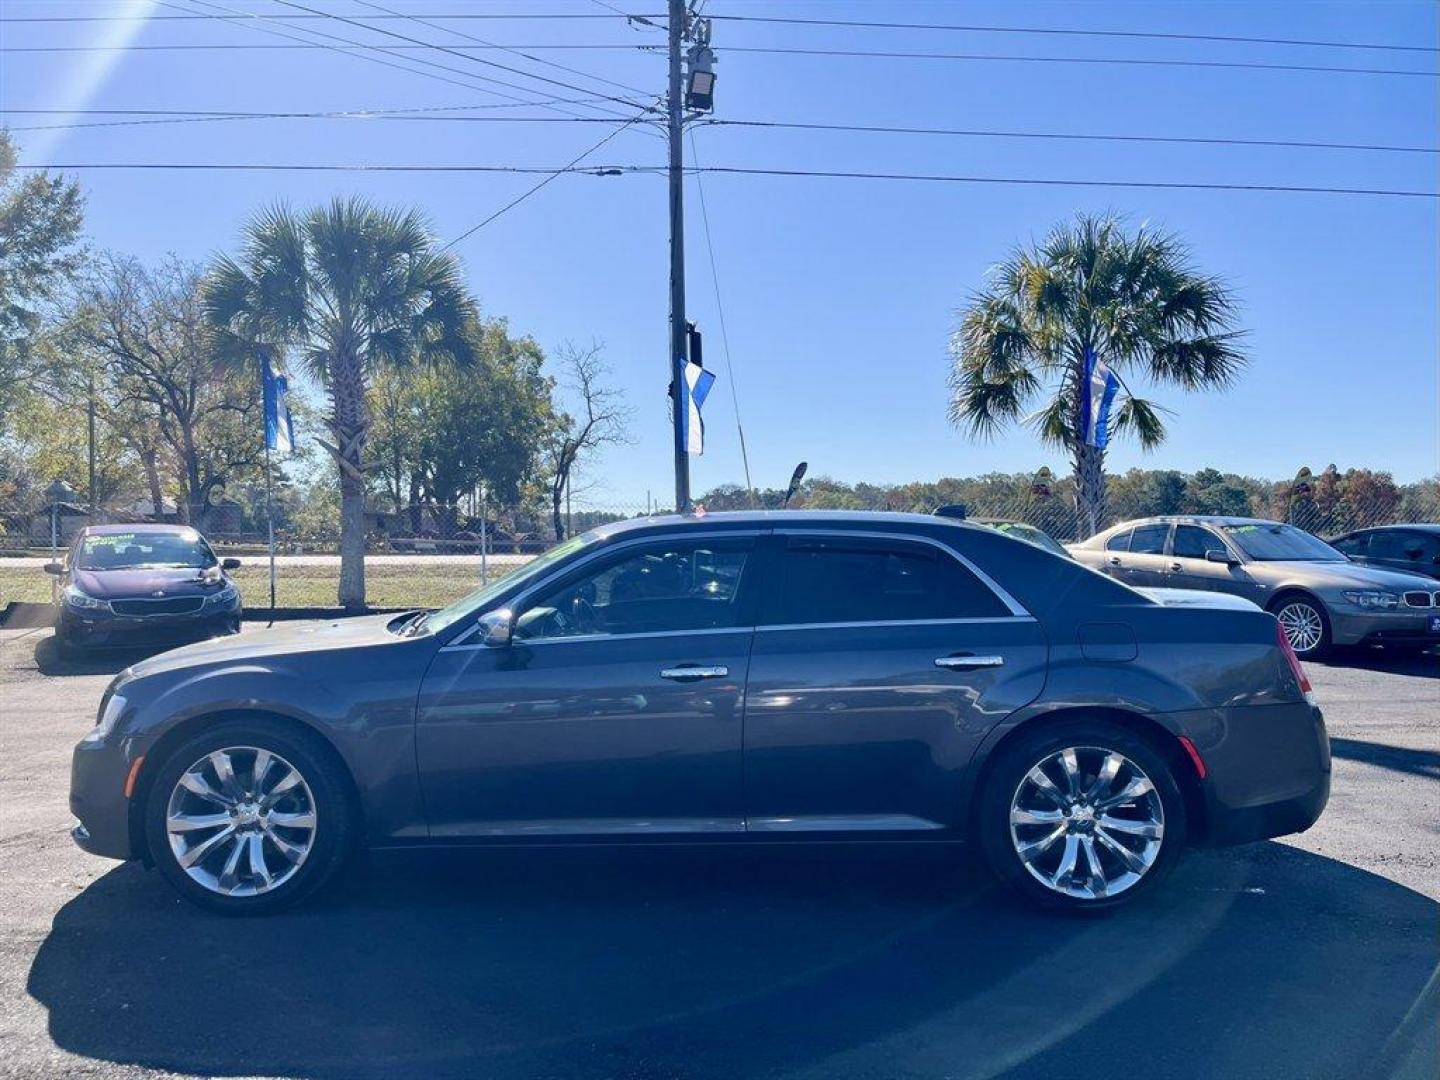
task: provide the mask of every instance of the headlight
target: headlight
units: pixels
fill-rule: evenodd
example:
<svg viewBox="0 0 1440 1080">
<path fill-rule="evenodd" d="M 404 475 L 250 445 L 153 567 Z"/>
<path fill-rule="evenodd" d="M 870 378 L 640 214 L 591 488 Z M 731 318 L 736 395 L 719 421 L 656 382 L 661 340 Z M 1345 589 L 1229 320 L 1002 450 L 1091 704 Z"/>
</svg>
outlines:
<svg viewBox="0 0 1440 1080">
<path fill-rule="evenodd" d="M 238 592 L 233 584 L 227 581 L 221 590 L 207 597 L 205 602 L 209 606 L 225 606 L 235 601 L 238 597 Z"/>
<path fill-rule="evenodd" d="M 108 610 L 110 606 L 108 601 L 89 596 L 72 584 L 67 586 L 64 591 L 65 604 L 74 608 L 85 610 Z"/>
<path fill-rule="evenodd" d="M 1399 596 L 1394 593 L 1377 590 L 1359 590 L 1357 591 L 1347 591 L 1342 594 L 1348 602 L 1362 608 L 1387 610 L 1396 608 L 1399 604 Z"/>
<path fill-rule="evenodd" d="M 95 727 L 83 739 L 87 742 L 101 742 L 112 732 L 118 720 L 123 713 L 127 704 L 126 698 L 119 694 L 111 694 L 105 701 Z"/>
</svg>

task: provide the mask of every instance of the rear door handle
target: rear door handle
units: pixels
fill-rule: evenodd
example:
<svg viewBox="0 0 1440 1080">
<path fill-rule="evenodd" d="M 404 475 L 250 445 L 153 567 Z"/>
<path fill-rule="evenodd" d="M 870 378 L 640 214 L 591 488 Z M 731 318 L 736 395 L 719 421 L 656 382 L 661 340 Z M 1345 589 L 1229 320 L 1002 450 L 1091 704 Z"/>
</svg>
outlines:
<svg viewBox="0 0 1440 1080">
<path fill-rule="evenodd" d="M 727 677 L 729 673 L 727 666 L 719 665 L 708 666 L 689 665 L 677 667 L 661 669 L 660 676 L 665 679 L 684 682 Z"/>
<path fill-rule="evenodd" d="M 968 670 L 982 668 L 998 667 L 1004 665 L 1004 657 L 996 655 L 954 655 L 937 658 L 934 662 L 937 667 L 953 670 Z"/>
<path fill-rule="evenodd" d="M 1114 566 L 1120 566 L 1122 562 L 1121 558 L 1117 556 L 1113 556 L 1109 558 L 1109 563 Z"/>
<path fill-rule="evenodd" d="M 1174 562 L 1170 564 L 1170 570 L 1173 572 L 1182 572 L 1184 568 L 1182 564 L 1178 562 Z"/>
</svg>

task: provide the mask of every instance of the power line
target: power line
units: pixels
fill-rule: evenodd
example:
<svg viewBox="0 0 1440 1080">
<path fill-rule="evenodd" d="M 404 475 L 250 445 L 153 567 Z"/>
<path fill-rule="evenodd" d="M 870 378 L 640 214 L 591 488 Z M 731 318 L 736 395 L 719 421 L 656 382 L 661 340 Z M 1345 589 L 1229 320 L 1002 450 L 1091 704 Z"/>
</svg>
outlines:
<svg viewBox="0 0 1440 1080">
<path fill-rule="evenodd" d="M 937 24 L 736 15 L 715 15 L 710 18 L 718 21 L 878 29 L 923 30 L 927 31 L 1088 37 L 1254 44 L 1435 53 L 1440 51 L 1437 47 L 1383 43 L 1207 34 L 984 25 Z"/>
<path fill-rule="evenodd" d="M 14 46 L 0 46 L 0 53 L 72 53 L 174 51 L 276 51 L 318 49 L 326 47 L 319 43 L 285 45 L 260 43 L 206 42 L 202 43 L 173 43 L 114 45 Z M 541 51 L 633 51 L 640 47 L 632 43 L 536 43 L 511 45 L 489 44 L 466 46 L 471 49 L 487 49 L 512 52 L 521 49 Z M 430 45 L 394 45 L 382 46 L 363 44 L 356 47 L 371 49 L 384 49 L 397 52 L 430 50 Z"/>
<path fill-rule="evenodd" d="M 1067 178 L 1027 178 L 954 175 L 811 170 L 718 166 L 709 166 L 700 171 L 711 173 L 789 177 L 936 182 L 995 185 L 1076 186 L 1083 187 L 1265 192 L 1280 193 L 1353 195 L 1440 199 L 1440 192 L 1424 191 L 1316 186 L 1230 183 L 1098 180 Z"/>
<path fill-rule="evenodd" d="M 1381 144 L 1221 137 L 1070 133 L 976 129 L 743 120 L 713 119 L 705 121 L 706 126 L 896 134 L 907 135 L 1008 138 L 1017 139 L 1216 145 L 1435 154 L 1440 153 L 1440 148 Z"/>
<path fill-rule="evenodd" d="M 735 419 L 747 490 L 750 496 L 752 507 L 756 506 L 756 497 L 748 463 L 748 454 L 743 429 L 726 322 L 720 288 L 702 175 L 697 172 L 695 176 L 704 233 L 725 359 L 727 376 Z M 691 156 L 699 167 L 698 152 L 692 128 L 690 132 Z"/>
<path fill-rule="evenodd" d="M 182 15 L 144 14 L 89 16 L 0 16 L 0 23 L 88 23 L 178 21 L 176 22 L 213 20 L 223 17 L 204 13 L 191 13 Z M 451 21 L 460 20 L 527 21 L 611 19 L 616 16 L 596 14 L 572 13 L 487 13 L 466 12 L 462 13 L 440 13 L 422 16 L 430 19 Z M 273 15 L 255 16 L 290 22 L 310 21 L 330 17 L 323 14 L 294 14 L 278 13 Z M 412 16 L 398 15 L 375 18 L 380 19 L 408 18 Z M 630 18 L 621 13 L 621 17 Z"/>
<path fill-rule="evenodd" d="M 619 118 L 570 116 L 534 117 L 448 115 L 459 112 L 523 108 L 531 102 L 504 104 L 463 105 L 423 108 L 337 110 L 327 111 L 217 111 L 146 109 L 11 109 L 0 106 L 0 115 L 113 115 L 154 117 L 147 119 L 12 126 L 9 130 L 20 131 L 240 120 L 305 119 L 462 123 L 624 123 Z M 1214 136 L 1167 136 L 1136 134 L 1062 132 L 730 119 L 707 119 L 702 122 L 706 127 L 719 127 L 933 136 L 1178 145 L 1215 145 L 1337 151 L 1440 154 L 1440 147 L 1305 140 L 1260 139 Z M 532 103 L 538 105 L 576 100 L 561 98 Z"/>
<path fill-rule="evenodd" d="M 1440 72 L 1406 69 L 1372 68 L 1238 61 L 1051 56 L 891 51 L 731 46 L 727 45 L 726 52 L 802 56 L 882 59 L 1074 64 L 1285 71 L 1295 72 L 1440 78 Z"/>
<path fill-rule="evenodd" d="M 369 45 L 321 31 L 297 27 L 299 32 L 344 43 L 338 46 L 296 36 L 292 33 L 265 25 L 275 20 L 275 16 L 259 15 L 228 7 L 210 0 L 194 0 L 206 6 L 226 13 L 208 16 L 284 39 L 313 45 L 369 62 L 472 90 L 478 90 L 489 95 L 514 102 L 533 104 L 534 90 L 522 87 L 513 87 L 533 96 L 523 99 L 478 84 L 488 82 L 509 86 L 513 85 L 421 58 L 415 58 L 410 62 L 463 76 L 464 82 L 371 55 L 367 52 L 353 52 L 354 47 L 391 53 L 384 47 Z M 181 7 L 172 0 L 157 0 L 161 5 L 183 11 L 194 11 L 187 7 Z M 558 107 L 550 107 L 566 115 L 576 115 Z"/>
<path fill-rule="evenodd" d="M 1220 183 L 1013 177 L 791 169 L 727 166 L 709 166 L 685 170 L 690 173 L 893 181 L 942 182 L 987 185 L 1028 185 L 1039 186 L 1322 194 L 1440 199 L 1440 192 L 1390 189 L 1247 183 Z M 513 173 L 520 174 L 581 173 L 598 176 L 629 174 L 655 174 L 665 172 L 665 166 L 630 164 L 576 167 L 493 165 L 202 163 L 128 162 L 83 162 L 16 165 L 19 169 L 65 171 L 104 170 L 249 171 L 459 173 Z"/>
<path fill-rule="evenodd" d="M 472 227 L 446 243 L 439 251 L 445 251 L 463 241 L 539 191 L 561 175 L 574 171 L 580 161 L 597 151 L 627 127 L 641 119 L 643 114 L 637 116 L 608 134 L 598 142 L 578 155 L 564 166 L 552 172 L 537 184 L 506 204 Z"/>
<path fill-rule="evenodd" d="M 469 55 L 460 50 L 429 42 L 341 15 L 317 10 L 291 0 L 274 0 L 274 2 L 301 12 L 321 15 L 339 22 L 417 45 L 424 45 L 471 62 L 491 67 L 540 82 L 585 94 L 594 94 L 593 90 L 493 61 Z M 649 108 L 641 103 L 627 98 L 610 95 L 599 95 L 629 108 Z M 405 19 L 413 16 L 400 16 Z"/>
<path fill-rule="evenodd" d="M 586 71 L 528 54 L 520 47 L 497 44 L 462 31 L 445 27 L 419 16 L 405 16 L 418 24 L 457 36 L 488 49 L 497 49 L 552 68 L 608 85 L 643 95 L 649 91 L 609 79 Z M 369 0 L 357 0 L 366 7 L 390 15 L 401 14 Z"/>
</svg>

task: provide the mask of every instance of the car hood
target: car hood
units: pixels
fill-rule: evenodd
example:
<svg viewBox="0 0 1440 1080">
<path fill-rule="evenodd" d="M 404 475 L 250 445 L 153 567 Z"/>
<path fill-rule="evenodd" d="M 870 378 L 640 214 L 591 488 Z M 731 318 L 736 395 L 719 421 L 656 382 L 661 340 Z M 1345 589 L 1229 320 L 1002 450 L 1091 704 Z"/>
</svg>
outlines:
<svg viewBox="0 0 1440 1080">
<path fill-rule="evenodd" d="M 1397 592 L 1412 590 L 1434 590 L 1434 581 L 1418 575 L 1372 567 L 1350 562 L 1257 562 L 1245 563 L 1244 570 L 1261 583 L 1272 586 L 1293 584 L 1315 588 L 1357 588 L 1382 589 Z"/>
<path fill-rule="evenodd" d="M 190 644 L 141 661 L 128 670 L 131 677 L 140 677 L 183 668 L 194 668 L 248 661 L 259 662 L 307 653 L 346 649 L 405 640 L 389 632 L 386 627 L 398 617 L 394 613 L 324 622 L 285 623 L 265 629 Z"/>
<path fill-rule="evenodd" d="M 1255 611 L 1263 610 L 1248 599 L 1230 594 L 1206 590 L 1139 587 L 1134 590 L 1166 607 L 1200 608 Z"/>
<path fill-rule="evenodd" d="M 118 569 L 98 571 L 77 568 L 71 572 L 71 581 L 76 588 L 90 596 L 105 600 L 140 597 L 149 598 L 161 592 L 166 597 L 178 597 L 211 594 L 222 579 L 215 570 L 207 572 L 196 568 L 162 567 L 140 567 L 132 569 Z"/>
</svg>

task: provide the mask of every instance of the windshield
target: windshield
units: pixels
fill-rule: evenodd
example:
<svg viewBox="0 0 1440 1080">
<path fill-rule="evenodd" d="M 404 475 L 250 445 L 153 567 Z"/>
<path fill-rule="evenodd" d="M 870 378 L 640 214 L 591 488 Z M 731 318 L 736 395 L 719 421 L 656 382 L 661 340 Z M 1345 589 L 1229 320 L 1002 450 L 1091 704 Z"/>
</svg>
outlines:
<svg viewBox="0 0 1440 1080">
<path fill-rule="evenodd" d="M 96 534 L 84 537 L 76 556 L 76 569 L 99 571 L 152 567 L 208 568 L 216 564 L 216 557 L 204 539 L 192 529 L 179 532 L 141 532 Z"/>
<path fill-rule="evenodd" d="M 1042 530 L 1026 523 L 1002 521 L 1000 522 L 982 522 L 988 526 L 1007 535 L 1030 543 L 1051 552 L 1069 558 L 1070 554 L 1062 545 Z"/>
<path fill-rule="evenodd" d="M 1309 533 L 1290 525 L 1278 523 L 1255 523 L 1249 524 L 1223 526 L 1223 530 L 1249 558 L 1259 561 L 1308 561 L 1345 562 L 1345 556 Z"/>
<path fill-rule="evenodd" d="M 525 581 L 539 576 L 561 561 L 599 539 L 595 533 L 584 533 L 563 542 L 530 561 L 521 565 L 480 589 L 429 615 L 415 628 L 435 632 L 442 630 L 473 612 L 483 609 L 502 593 Z"/>
</svg>

